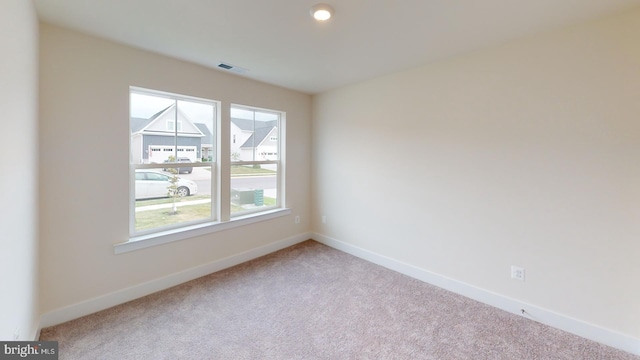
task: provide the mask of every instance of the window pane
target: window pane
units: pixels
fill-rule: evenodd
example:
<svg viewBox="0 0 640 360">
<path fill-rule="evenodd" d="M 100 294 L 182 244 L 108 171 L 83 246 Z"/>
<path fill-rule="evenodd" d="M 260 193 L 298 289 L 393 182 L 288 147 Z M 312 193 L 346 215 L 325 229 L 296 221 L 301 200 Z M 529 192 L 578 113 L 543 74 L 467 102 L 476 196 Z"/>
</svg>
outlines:
<svg viewBox="0 0 640 360">
<path fill-rule="evenodd" d="M 212 203 L 211 186 L 212 170 L 211 166 L 201 167 L 194 167 L 190 173 L 177 174 L 182 168 L 172 167 L 178 165 L 166 165 L 168 168 L 137 169 L 135 179 L 135 228 L 137 232 L 174 225 L 209 219 L 212 217 Z"/>
<path fill-rule="evenodd" d="M 150 90 L 132 88 L 130 94 L 130 145 L 131 161 L 135 187 L 132 202 L 131 230 L 133 235 L 141 234 L 215 219 L 215 196 L 212 196 L 212 179 L 215 179 L 215 132 L 216 102 Z"/>
<path fill-rule="evenodd" d="M 237 164 L 231 166 L 231 215 L 244 212 L 255 211 L 271 207 L 277 206 L 277 187 L 277 164 L 243 165 Z"/>
<path fill-rule="evenodd" d="M 231 161 L 270 161 L 279 159 L 278 153 L 279 147 L 278 138 L 280 114 L 275 112 L 261 111 L 237 107 L 231 107 L 231 118 L 230 145 Z"/>
<path fill-rule="evenodd" d="M 178 160 L 194 162 L 201 161 L 207 162 L 215 160 L 214 128 L 215 104 L 209 103 L 172 98 L 168 95 L 157 94 L 149 94 L 131 91 L 131 115 L 130 120 L 131 142 L 131 159 L 133 164 L 142 164 L 172 162 Z"/>
<path fill-rule="evenodd" d="M 278 206 L 279 173 L 280 145 L 279 141 L 280 121 L 281 113 L 273 111 L 263 110 L 239 106 L 231 106 L 230 140 L 231 168 L 230 190 L 231 206 L 231 216 L 249 212 L 255 212 Z"/>
</svg>

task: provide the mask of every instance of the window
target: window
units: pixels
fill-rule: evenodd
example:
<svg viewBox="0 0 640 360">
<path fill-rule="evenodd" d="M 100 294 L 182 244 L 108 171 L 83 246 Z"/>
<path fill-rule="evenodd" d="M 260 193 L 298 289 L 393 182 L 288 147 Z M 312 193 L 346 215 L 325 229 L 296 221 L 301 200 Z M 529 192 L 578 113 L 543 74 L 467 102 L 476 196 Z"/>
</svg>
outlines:
<svg viewBox="0 0 640 360">
<path fill-rule="evenodd" d="M 215 182 L 216 177 L 215 154 L 215 126 L 218 104 L 214 101 L 136 88 L 130 88 L 130 136 L 131 200 L 130 233 L 132 237 L 194 224 L 214 221 L 217 217 Z"/>
<path fill-rule="evenodd" d="M 166 127 L 168 131 L 172 131 L 176 130 L 175 127 L 175 120 L 173 119 L 167 119 L 166 122 Z M 182 121 L 180 120 L 178 120 L 178 126 L 177 131 L 182 131 Z"/>
<path fill-rule="evenodd" d="M 124 252 L 252 223 L 291 214 L 291 210 L 283 208 L 284 201 L 282 154 L 283 125 L 285 113 L 237 105 L 230 106 L 229 133 L 222 135 L 217 133 L 220 116 L 220 103 L 216 101 L 140 88 L 130 87 L 130 241 L 116 245 L 116 253 Z M 230 140 L 229 149 L 224 149 L 225 162 L 216 151 L 221 135 Z M 221 188 L 221 176 L 230 176 L 230 187 Z M 230 199 L 230 204 L 220 204 L 220 198 Z"/>
<path fill-rule="evenodd" d="M 278 155 L 281 144 L 277 141 L 281 129 L 282 113 L 275 111 L 259 109 L 244 106 L 234 105 L 231 109 L 232 134 L 231 141 L 231 169 L 230 173 L 231 193 L 231 217 L 262 211 L 266 209 L 280 207 L 283 189 L 280 180 L 282 176 L 281 161 Z M 237 134 L 240 139 L 237 144 L 233 144 Z"/>
</svg>

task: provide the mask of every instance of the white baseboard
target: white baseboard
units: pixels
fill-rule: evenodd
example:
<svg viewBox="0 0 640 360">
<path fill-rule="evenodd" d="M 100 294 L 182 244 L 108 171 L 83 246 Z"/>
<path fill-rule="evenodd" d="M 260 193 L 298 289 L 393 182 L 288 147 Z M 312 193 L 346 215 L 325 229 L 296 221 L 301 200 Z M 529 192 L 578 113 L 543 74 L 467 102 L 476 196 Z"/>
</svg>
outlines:
<svg viewBox="0 0 640 360">
<path fill-rule="evenodd" d="M 38 341 L 38 340 L 40 336 L 40 329 L 41 331 L 40 322 L 38 318 L 34 323 L 34 327 L 33 325 L 32 330 L 31 338 L 28 338 L 27 342 L 28 341 Z"/>
<path fill-rule="evenodd" d="M 315 232 L 311 237 L 314 240 L 331 247 L 411 277 L 500 309 L 515 314 L 522 316 L 521 309 L 525 309 L 525 316 L 530 319 L 550 326 L 636 355 L 640 355 L 640 339 L 636 338 L 576 319 L 530 304 L 476 287 L 429 271 L 370 251 Z"/>
<path fill-rule="evenodd" d="M 40 326 L 37 332 L 39 334 L 39 329 L 59 324 L 112 307 L 189 281 L 254 259 L 291 246 L 304 241 L 311 239 L 313 233 L 303 233 L 298 235 L 243 252 L 229 257 L 198 266 L 158 279 L 153 280 L 78 303 L 43 314 L 40 318 Z"/>
</svg>

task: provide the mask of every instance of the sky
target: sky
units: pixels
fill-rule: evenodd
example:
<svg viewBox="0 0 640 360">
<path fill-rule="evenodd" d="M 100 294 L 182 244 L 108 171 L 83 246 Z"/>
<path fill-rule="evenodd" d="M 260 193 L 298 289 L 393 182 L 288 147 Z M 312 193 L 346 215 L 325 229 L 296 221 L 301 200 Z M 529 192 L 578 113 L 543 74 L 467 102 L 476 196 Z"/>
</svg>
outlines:
<svg viewBox="0 0 640 360">
<path fill-rule="evenodd" d="M 148 118 L 163 109 L 173 104 L 174 100 L 166 97 L 144 94 L 132 92 L 130 99 L 130 116 L 140 118 Z M 208 125 L 216 110 L 216 103 L 203 100 L 194 99 L 192 100 L 178 100 L 178 107 L 193 123 L 204 123 Z M 253 110 L 236 106 L 231 106 L 231 117 L 245 119 L 253 119 L 255 114 L 255 121 L 267 121 L 278 119 L 278 114 L 274 112 L 260 111 Z"/>
<path fill-rule="evenodd" d="M 135 93 L 131 93 L 130 104 L 130 117 L 147 118 L 173 104 L 175 100 L 167 98 L 147 95 Z M 198 123 L 206 123 L 213 119 L 216 103 L 204 103 L 192 101 L 184 101 L 178 100 L 178 108 L 192 121 Z"/>
</svg>

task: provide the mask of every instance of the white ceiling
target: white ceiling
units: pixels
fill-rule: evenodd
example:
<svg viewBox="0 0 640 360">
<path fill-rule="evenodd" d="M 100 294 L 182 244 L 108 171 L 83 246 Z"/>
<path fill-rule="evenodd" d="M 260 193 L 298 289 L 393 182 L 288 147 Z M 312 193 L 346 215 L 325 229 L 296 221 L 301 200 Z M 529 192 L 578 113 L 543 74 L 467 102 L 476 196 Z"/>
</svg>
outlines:
<svg viewBox="0 0 640 360">
<path fill-rule="evenodd" d="M 137 47 L 215 68 L 221 61 L 248 69 L 247 77 L 312 94 L 423 64 L 436 60 L 494 45 L 513 39 L 617 12 L 640 5 L 640 0 L 326 0 L 335 10 L 335 16 L 327 23 L 315 23 L 309 15 L 309 8 L 318 1 L 312 0 L 35 0 L 37 11 L 41 20 Z"/>
</svg>

